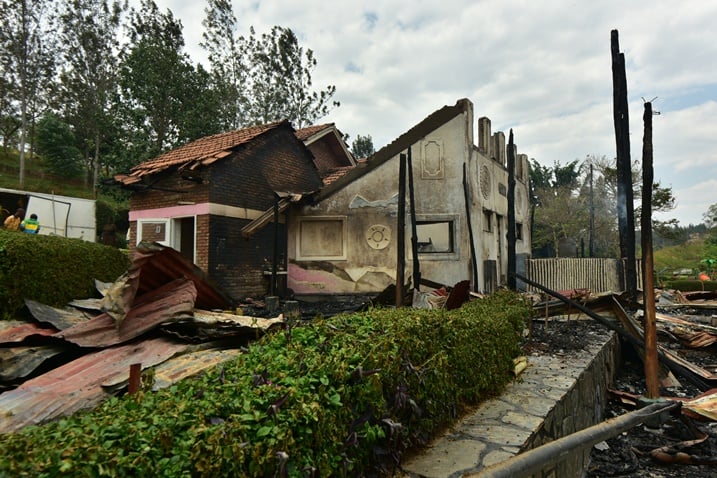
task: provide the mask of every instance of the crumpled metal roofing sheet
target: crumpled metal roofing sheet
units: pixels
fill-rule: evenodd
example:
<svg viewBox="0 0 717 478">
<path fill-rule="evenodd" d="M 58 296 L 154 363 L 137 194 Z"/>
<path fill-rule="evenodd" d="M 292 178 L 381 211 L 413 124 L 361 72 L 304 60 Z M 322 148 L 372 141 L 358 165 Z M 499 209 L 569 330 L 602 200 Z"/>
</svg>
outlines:
<svg viewBox="0 0 717 478">
<path fill-rule="evenodd" d="M 26 382 L 17 388 L 0 394 L 0 433 L 12 432 L 28 425 L 38 424 L 85 409 L 92 408 L 111 395 L 101 388 L 104 382 L 117 381 L 119 376 L 128 379 L 130 364 L 141 363 L 143 369 L 154 366 L 187 349 L 188 345 L 165 338 L 157 338 L 110 348 L 88 354 L 58 368 Z"/>
<path fill-rule="evenodd" d="M 228 296 L 215 287 L 209 280 L 204 272 L 190 261 L 185 258 L 176 250 L 156 243 L 140 243 L 133 257 L 131 269 L 135 267 L 140 267 L 139 282 L 136 294 L 138 296 L 153 290 L 174 279 L 186 277 L 194 282 L 197 290 L 196 307 L 209 310 L 214 309 L 223 309 L 231 307 L 231 301 Z"/>
<path fill-rule="evenodd" d="M 18 321 L 0 321 L 0 344 L 18 343 L 32 336 L 51 336 L 58 332 L 54 327 L 46 328 L 34 323 L 29 323 Z"/>
<path fill-rule="evenodd" d="M 182 379 L 190 377 L 221 363 L 235 358 L 243 352 L 239 349 L 210 349 L 206 350 L 201 350 L 174 357 L 171 359 L 155 367 L 154 372 L 154 383 L 151 389 L 156 390 L 168 387 Z"/>
<path fill-rule="evenodd" d="M 66 351 L 67 347 L 64 345 L 47 345 L 45 346 L 26 346 L 20 347 L 0 348 L 0 381 L 5 382 L 10 382 L 30 375 L 33 371 L 47 360 Z"/>
<path fill-rule="evenodd" d="M 85 322 L 91 318 L 78 310 L 71 311 L 52 307 L 32 300 L 26 299 L 25 304 L 32 315 L 37 321 L 52 324 L 57 330 L 64 330 L 80 323 Z"/>
<path fill-rule="evenodd" d="M 194 283 L 188 279 L 176 279 L 140 297 L 124 319 L 119 324 L 110 316 L 106 313 L 58 333 L 54 336 L 84 347 L 105 347 L 129 341 L 152 329 L 161 323 L 166 322 L 178 317 L 191 316 L 197 291 Z"/>
</svg>

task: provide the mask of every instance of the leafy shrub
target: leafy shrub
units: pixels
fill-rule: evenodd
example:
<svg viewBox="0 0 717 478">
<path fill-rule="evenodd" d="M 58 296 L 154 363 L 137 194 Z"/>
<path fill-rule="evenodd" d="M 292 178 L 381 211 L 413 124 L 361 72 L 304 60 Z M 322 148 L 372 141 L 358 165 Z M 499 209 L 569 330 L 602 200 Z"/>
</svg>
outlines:
<svg viewBox="0 0 717 478">
<path fill-rule="evenodd" d="M 405 309 L 379 309 L 312 321 L 305 325 L 289 326 L 254 343 L 245 354 L 195 379 L 188 379 L 160 392 L 141 392 L 134 397 L 112 398 L 94 411 L 0 437 L 0 472 L 16 476 L 54 476 L 64 473 L 83 476 L 358 476 L 396 462 L 404 449 L 425 443 L 431 435 L 455 419 L 462 408 L 499 393 L 510 378 L 513 357 L 519 352 L 519 336 L 530 308 L 517 296 L 504 291 L 484 300 L 472 302 L 452 312 Z"/>
<path fill-rule="evenodd" d="M 685 280 L 666 280 L 664 283 L 664 288 L 678 290 L 686 292 L 695 291 L 713 291 L 717 290 L 717 281 L 703 281 L 687 279 Z"/>
<path fill-rule="evenodd" d="M 6 318 L 11 317 L 24 305 L 24 299 L 32 299 L 48 305 L 61 306 L 73 299 L 92 297 L 95 291 L 94 280 L 113 281 L 129 267 L 129 260 L 127 255 L 116 249 L 101 245 L 80 240 L 53 236 L 25 234 L 0 230 L 0 315 Z"/>
</svg>

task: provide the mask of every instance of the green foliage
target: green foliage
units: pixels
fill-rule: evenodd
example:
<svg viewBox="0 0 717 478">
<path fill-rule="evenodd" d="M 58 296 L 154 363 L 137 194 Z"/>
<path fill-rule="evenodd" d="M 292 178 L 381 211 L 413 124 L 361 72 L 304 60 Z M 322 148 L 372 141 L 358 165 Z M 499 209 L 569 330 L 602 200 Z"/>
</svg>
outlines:
<svg viewBox="0 0 717 478">
<path fill-rule="evenodd" d="M 355 158 L 367 158 L 374 154 L 375 150 L 372 139 L 371 135 L 364 136 L 359 134 L 353 142 L 352 145 L 352 152 Z"/>
<path fill-rule="evenodd" d="M 665 271 L 670 271 L 683 268 L 689 268 L 695 270 L 699 270 L 700 261 L 705 257 L 704 252 L 705 250 L 703 241 L 692 241 L 684 244 L 662 248 L 654 251 L 653 255 L 654 267 L 658 272 Z"/>
<path fill-rule="evenodd" d="M 165 390 L 107 401 L 96 410 L 38 427 L 29 427 L 20 432 L 0 436 L 0 473 L 16 476 L 55 476 L 62 473 L 77 476 L 362 476 L 395 459 L 408 447 L 424 443 L 434 432 L 454 420 L 462 408 L 499 393 L 511 376 L 512 358 L 519 353 L 519 338 L 530 308 L 521 298 L 508 292 L 500 292 L 484 300 L 472 302 L 451 312 L 408 309 L 377 309 L 334 317 L 329 320 L 317 319 L 305 325 L 290 326 L 257 342 L 244 354 L 198 378 L 183 381 Z"/>
<path fill-rule="evenodd" d="M 200 45 L 207 51 L 216 92 L 222 97 L 220 114 L 224 123 L 240 127 L 256 124 L 263 124 L 284 119 L 290 120 L 296 129 L 308 126 L 328 113 L 340 103 L 332 100 L 336 87 L 331 85 L 320 91 L 315 90 L 312 83 L 312 71 L 317 67 L 317 61 L 311 49 L 305 49 L 301 46 L 295 33 L 289 28 L 274 25 L 268 33 L 258 36 L 252 27 L 247 37 L 239 36 L 237 32 L 237 20 L 233 12 L 232 3 L 226 0 L 208 0 L 205 12 L 203 40 Z"/>
<path fill-rule="evenodd" d="M 37 147 L 38 154 L 42 155 L 47 162 L 49 171 L 63 178 L 79 177 L 82 172 L 82 155 L 76 144 L 76 139 L 70 127 L 53 114 L 47 114 L 38 122 Z"/>
<path fill-rule="evenodd" d="M 682 280 L 667 280 L 663 282 L 663 287 L 667 289 L 679 290 L 684 292 L 697 291 L 713 291 L 717 290 L 717 281 Z"/>
<path fill-rule="evenodd" d="M 30 299 L 54 306 L 63 306 L 72 299 L 93 297 L 95 289 L 94 280 L 113 281 L 129 267 L 129 258 L 117 249 L 76 239 L 69 239 L 55 236 L 33 235 L 0 230 L 0 317 L 11 318 L 24 304 L 24 299 Z"/>
</svg>

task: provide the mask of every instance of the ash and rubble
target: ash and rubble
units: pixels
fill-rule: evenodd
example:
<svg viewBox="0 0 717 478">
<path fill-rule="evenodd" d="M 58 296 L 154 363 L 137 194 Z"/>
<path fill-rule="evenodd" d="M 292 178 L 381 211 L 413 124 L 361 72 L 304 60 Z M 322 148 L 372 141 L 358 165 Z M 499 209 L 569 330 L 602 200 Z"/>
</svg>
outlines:
<svg viewBox="0 0 717 478">
<path fill-rule="evenodd" d="M 599 443 L 592 448 L 589 467 L 585 472 L 585 477 L 663 477 L 667 478 L 689 476 L 699 478 L 716 476 L 717 454 L 717 374 L 717 334 L 716 321 L 717 303 L 713 294 L 687 294 L 676 291 L 659 291 L 657 306 L 658 344 L 664 354 L 661 372 L 660 401 L 680 401 L 679 410 L 658 421 L 650 421 L 631 428 Z M 592 334 L 599 333 L 604 326 L 573 309 L 572 314 L 553 316 L 568 311 L 563 304 L 552 304 L 558 309 L 548 313 L 544 304 L 535 307 L 535 317 L 525 344 L 526 353 L 548 353 L 569 358 L 571 351 L 581 349 Z M 606 419 L 618 417 L 655 402 L 646 398 L 646 386 L 644 366 L 639 349 L 623 337 L 622 344 L 622 363 L 616 365 L 616 377 L 612 388 L 608 390 L 610 399 L 605 412 Z M 640 309 L 632 315 L 627 314 L 622 320 L 631 322 L 639 335 L 642 313 Z M 593 298 L 592 309 L 604 311 L 603 297 Z M 685 367 L 677 367 L 684 375 L 673 374 L 668 368 L 672 360 Z M 589 307 L 591 300 L 582 300 Z M 621 320 L 615 319 L 616 326 Z"/>
</svg>

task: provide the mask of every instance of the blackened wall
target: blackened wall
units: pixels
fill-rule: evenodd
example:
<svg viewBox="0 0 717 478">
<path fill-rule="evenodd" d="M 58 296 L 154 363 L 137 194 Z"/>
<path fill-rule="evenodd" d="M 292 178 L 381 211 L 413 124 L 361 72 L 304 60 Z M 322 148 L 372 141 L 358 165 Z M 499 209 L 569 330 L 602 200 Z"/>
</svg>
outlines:
<svg viewBox="0 0 717 478">
<path fill-rule="evenodd" d="M 262 229 L 249 240 L 244 239 L 239 230 L 250 221 L 218 216 L 211 216 L 209 227 L 209 276 L 235 299 L 241 299 L 247 297 L 263 297 L 269 293 L 270 287 L 270 276 L 263 273 L 271 270 L 274 252 L 274 227 L 273 223 Z M 279 224 L 279 252 L 282 264 L 285 256 L 286 244 L 285 236 L 286 232 L 285 224 Z"/>
<path fill-rule="evenodd" d="M 211 179 L 210 202 L 265 211 L 273 206 L 276 192 L 304 193 L 320 189 L 322 183 L 310 153 L 295 136 L 292 129 L 287 125 L 270 131 L 255 139 L 251 143 L 238 147 L 236 152 L 211 167 Z"/>
</svg>

